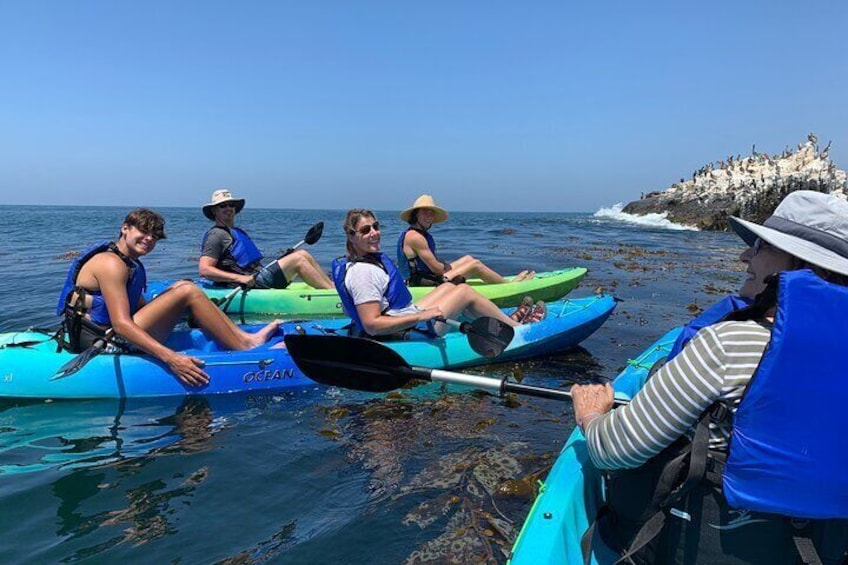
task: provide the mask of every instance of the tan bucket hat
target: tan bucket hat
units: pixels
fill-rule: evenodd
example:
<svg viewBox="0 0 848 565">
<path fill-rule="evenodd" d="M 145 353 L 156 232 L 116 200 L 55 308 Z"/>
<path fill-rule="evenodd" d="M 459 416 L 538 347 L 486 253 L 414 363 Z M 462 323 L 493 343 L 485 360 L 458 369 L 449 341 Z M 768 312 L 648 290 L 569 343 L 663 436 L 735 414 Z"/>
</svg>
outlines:
<svg viewBox="0 0 848 565">
<path fill-rule="evenodd" d="M 218 205 L 227 202 L 234 202 L 236 206 L 235 210 L 238 214 L 244 207 L 245 203 L 245 199 L 240 199 L 234 198 L 229 190 L 225 189 L 218 189 L 213 192 L 211 202 L 202 207 L 203 214 L 210 220 L 215 220 L 213 208 Z"/>
<path fill-rule="evenodd" d="M 434 210 L 434 219 L 433 223 L 441 223 L 448 219 L 449 216 L 447 211 L 436 205 L 432 196 L 427 194 L 423 194 L 416 199 L 412 206 L 402 211 L 399 218 L 408 223 L 411 215 L 416 209 L 427 208 Z"/>
<path fill-rule="evenodd" d="M 730 227 L 749 245 L 753 245 L 756 239 L 760 238 L 783 251 L 812 264 L 837 273 L 848 276 L 848 202 L 833 195 L 810 191 L 798 190 L 787 195 L 774 211 L 772 215 L 761 225 L 735 217 L 729 217 Z"/>
</svg>

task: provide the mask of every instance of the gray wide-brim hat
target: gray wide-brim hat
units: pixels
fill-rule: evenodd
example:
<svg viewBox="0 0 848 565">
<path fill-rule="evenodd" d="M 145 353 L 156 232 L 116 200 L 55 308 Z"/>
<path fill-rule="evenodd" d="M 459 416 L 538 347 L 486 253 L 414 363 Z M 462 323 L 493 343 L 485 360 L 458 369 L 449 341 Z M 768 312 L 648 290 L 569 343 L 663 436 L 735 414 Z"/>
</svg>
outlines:
<svg viewBox="0 0 848 565">
<path fill-rule="evenodd" d="M 218 189 L 213 192 L 211 202 L 203 206 L 202 209 L 203 214 L 209 219 L 215 221 L 214 211 L 213 210 L 215 206 L 227 202 L 233 202 L 236 204 L 235 213 L 239 213 L 243 208 L 245 204 L 245 199 L 234 198 L 229 190 L 225 189 Z"/>
<path fill-rule="evenodd" d="M 830 194 L 804 190 L 793 192 L 787 195 L 767 220 L 761 225 L 734 217 L 729 218 L 730 226 L 748 245 L 752 245 L 759 238 L 779 249 L 811 264 L 840 274 L 848 276 L 848 202 Z"/>
</svg>

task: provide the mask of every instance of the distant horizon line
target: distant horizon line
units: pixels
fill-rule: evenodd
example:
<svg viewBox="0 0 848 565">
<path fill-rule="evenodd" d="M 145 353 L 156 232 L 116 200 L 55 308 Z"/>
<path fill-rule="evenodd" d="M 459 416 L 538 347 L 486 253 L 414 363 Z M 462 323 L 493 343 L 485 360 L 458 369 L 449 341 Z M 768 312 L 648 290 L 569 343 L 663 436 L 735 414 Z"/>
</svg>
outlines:
<svg viewBox="0 0 848 565">
<path fill-rule="evenodd" d="M 141 207 L 152 209 L 164 209 L 168 208 L 185 209 L 196 209 L 201 212 L 202 206 L 169 205 L 161 206 L 154 205 L 148 206 L 113 205 L 94 204 L 90 205 L 68 204 L 0 204 L 0 207 L 41 207 L 64 208 L 110 208 L 133 209 Z M 449 210 L 449 213 L 489 213 L 494 214 L 498 213 L 509 214 L 593 214 L 598 210 L 590 211 L 562 211 L 540 210 L 521 211 L 507 210 L 458 210 Z M 251 210 L 262 210 L 323 211 L 335 211 L 346 212 L 348 208 L 283 208 L 259 206 L 260 207 L 251 206 Z M 388 209 L 372 208 L 378 212 L 395 212 L 403 209 Z M 609 206 L 600 206 L 604 208 Z"/>
</svg>

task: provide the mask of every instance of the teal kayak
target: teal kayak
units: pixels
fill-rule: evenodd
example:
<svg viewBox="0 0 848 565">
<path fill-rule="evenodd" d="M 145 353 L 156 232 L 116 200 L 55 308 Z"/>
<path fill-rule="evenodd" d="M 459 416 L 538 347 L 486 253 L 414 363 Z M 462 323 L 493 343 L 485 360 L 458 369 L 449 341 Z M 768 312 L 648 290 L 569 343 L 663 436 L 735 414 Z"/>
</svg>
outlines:
<svg viewBox="0 0 848 565">
<path fill-rule="evenodd" d="M 585 438 L 579 428 L 575 428 L 550 471 L 513 547 L 510 561 L 512 565 L 584 564 L 580 544 L 582 535 L 587 530 L 603 500 L 601 472 L 592 465 L 588 455 Z M 642 388 L 653 365 L 667 356 L 681 329 L 675 328 L 660 338 L 627 366 L 613 382 L 617 398 L 629 399 Z M 606 547 L 598 545 L 597 538 L 590 563 L 599 564 L 615 563 L 621 557 Z"/>
<path fill-rule="evenodd" d="M 327 334 L 342 333 L 349 321 L 344 319 L 284 323 L 268 343 L 249 351 L 222 351 L 199 330 L 181 330 L 173 332 L 166 343 L 170 348 L 201 359 L 211 380 L 204 387 L 187 387 L 178 382 L 164 364 L 146 354 L 104 353 L 94 357 L 76 373 L 59 379 L 53 378 L 61 367 L 76 356 L 67 352 L 56 353 L 56 344 L 49 334 L 33 331 L 0 334 L 0 398 L 45 398 L 58 399 L 159 397 L 195 394 L 211 395 L 250 392 L 275 392 L 297 387 L 317 385 L 301 373 L 284 347 L 283 338 L 288 333 Z M 485 358 L 472 351 L 465 334 L 451 332 L 438 339 L 416 336 L 411 341 L 387 342 L 411 364 L 431 368 L 456 368 L 543 355 L 577 345 L 599 328 L 614 310 L 616 303 L 611 295 L 600 295 L 548 303 L 548 317 L 543 322 L 516 327 L 515 336 L 502 355 L 494 359 Z M 249 330 L 260 326 L 244 326 Z"/>
</svg>

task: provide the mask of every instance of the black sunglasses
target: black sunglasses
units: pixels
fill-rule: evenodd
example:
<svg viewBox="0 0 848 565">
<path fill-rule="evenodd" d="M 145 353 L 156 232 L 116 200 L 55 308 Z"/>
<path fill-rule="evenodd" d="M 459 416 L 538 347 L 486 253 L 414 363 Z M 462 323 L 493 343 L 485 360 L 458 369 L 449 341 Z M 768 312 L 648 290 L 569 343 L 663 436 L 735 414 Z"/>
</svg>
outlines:
<svg viewBox="0 0 848 565">
<path fill-rule="evenodd" d="M 380 231 L 380 225 L 378 221 L 376 221 L 372 224 L 365 225 L 355 230 L 350 232 L 352 234 L 357 232 L 364 236 L 369 234 L 372 230 L 376 231 Z"/>
<path fill-rule="evenodd" d="M 218 208 L 237 208 L 237 204 L 234 202 L 226 202 L 217 205 Z"/>
</svg>

